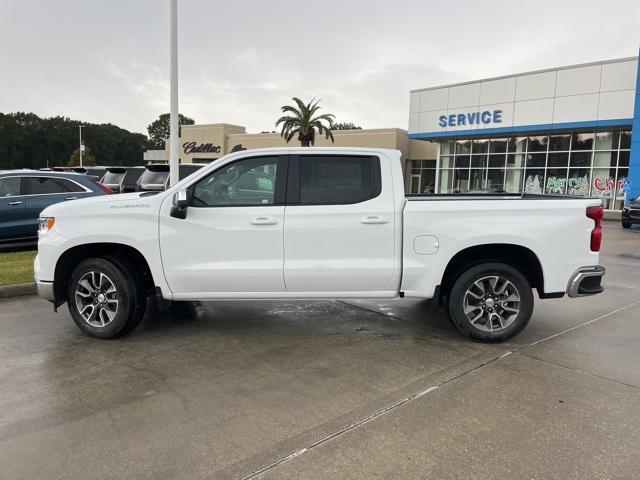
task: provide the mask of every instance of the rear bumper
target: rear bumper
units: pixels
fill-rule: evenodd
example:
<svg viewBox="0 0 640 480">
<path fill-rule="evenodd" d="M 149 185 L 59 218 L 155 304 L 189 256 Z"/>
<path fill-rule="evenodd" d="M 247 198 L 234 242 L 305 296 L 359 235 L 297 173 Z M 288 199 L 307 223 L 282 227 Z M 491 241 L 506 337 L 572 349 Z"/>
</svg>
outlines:
<svg viewBox="0 0 640 480">
<path fill-rule="evenodd" d="M 601 284 L 602 277 L 604 276 L 606 271 L 604 267 L 597 265 L 599 266 L 581 267 L 571 276 L 567 289 L 567 293 L 569 297 L 580 297 L 598 294 L 604 291 L 604 288 Z"/>
</svg>

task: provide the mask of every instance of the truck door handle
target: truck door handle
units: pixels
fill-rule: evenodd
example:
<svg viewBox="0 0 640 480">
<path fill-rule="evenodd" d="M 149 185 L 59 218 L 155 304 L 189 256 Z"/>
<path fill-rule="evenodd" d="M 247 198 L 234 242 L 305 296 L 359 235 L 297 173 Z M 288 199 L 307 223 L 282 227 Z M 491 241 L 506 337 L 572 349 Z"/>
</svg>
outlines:
<svg viewBox="0 0 640 480">
<path fill-rule="evenodd" d="M 8 205 L 13 206 L 21 205 L 24 202 L 20 201 L 11 201 L 13 202 L 9 202 Z"/>
<path fill-rule="evenodd" d="M 79 198 L 76 196 L 72 196 L 68 197 L 65 197 L 65 200 L 73 200 Z"/>
<path fill-rule="evenodd" d="M 271 217 L 257 217 L 250 221 L 251 225 L 275 225 L 278 223 L 278 219 Z"/>
<path fill-rule="evenodd" d="M 366 217 L 362 217 L 359 221 L 363 224 L 384 224 L 389 222 L 389 220 L 383 217 L 375 216 L 368 216 Z"/>
</svg>

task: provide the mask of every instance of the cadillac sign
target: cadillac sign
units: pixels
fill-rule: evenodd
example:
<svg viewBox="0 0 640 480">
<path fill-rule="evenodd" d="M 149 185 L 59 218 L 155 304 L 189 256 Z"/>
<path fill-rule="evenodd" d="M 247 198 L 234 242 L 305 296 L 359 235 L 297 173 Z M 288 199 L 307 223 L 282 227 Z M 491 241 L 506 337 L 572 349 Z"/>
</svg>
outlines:
<svg viewBox="0 0 640 480">
<path fill-rule="evenodd" d="M 195 142 L 185 142 L 183 145 L 183 150 L 185 154 L 198 153 L 221 153 L 221 146 L 210 143 L 204 143 L 198 144 Z"/>
</svg>

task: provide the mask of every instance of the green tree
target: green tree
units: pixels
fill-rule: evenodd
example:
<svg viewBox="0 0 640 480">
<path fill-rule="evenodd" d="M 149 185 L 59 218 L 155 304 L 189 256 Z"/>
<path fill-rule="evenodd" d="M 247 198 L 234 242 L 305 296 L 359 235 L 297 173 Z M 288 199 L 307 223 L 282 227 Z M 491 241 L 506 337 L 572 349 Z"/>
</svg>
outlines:
<svg viewBox="0 0 640 480">
<path fill-rule="evenodd" d="M 130 132 L 111 124 L 96 124 L 74 120 L 61 116 L 41 118 L 32 113 L 16 112 L 4 114 L 0 112 L 0 169 L 53 167 L 66 165 L 72 153 L 78 146 L 78 126 L 83 124 L 83 139 L 90 145 L 94 157 L 106 165 L 141 165 L 147 140 L 146 135 Z"/>
<path fill-rule="evenodd" d="M 85 144 L 85 149 L 82 156 L 82 166 L 94 166 L 97 164 L 95 158 L 91 152 L 91 151 Z M 66 165 L 71 167 L 80 165 L 80 154 L 79 156 L 80 151 L 79 147 L 74 150 L 69 159 Z"/>
<path fill-rule="evenodd" d="M 164 149 L 165 145 L 165 140 L 169 137 L 170 131 L 170 113 L 160 114 L 159 118 L 150 124 L 147 129 L 149 138 L 148 143 L 148 149 Z M 196 123 L 192 118 L 179 114 L 178 121 L 180 127 L 183 125 L 192 125 Z"/>
<path fill-rule="evenodd" d="M 286 105 L 281 107 L 282 112 L 290 114 L 278 119 L 275 124 L 276 128 L 282 123 L 281 137 L 285 138 L 287 144 L 295 135 L 303 147 L 314 146 L 316 132 L 321 135 L 324 134 L 327 139 L 334 140 L 331 130 L 335 116 L 332 114 L 315 115 L 320 109 L 319 100 L 312 99 L 308 104 L 304 104 L 299 98 L 293 96 L 293 100 L 298 107 Z"/>
<path fill-rule="evenodd" d="M 331 129 L 334 130 L 359 130 L 363 128 L 360 126 L 358 126 L 351 122 L 342 122 L 338 123 L 333 124 Z"/>
</svg>

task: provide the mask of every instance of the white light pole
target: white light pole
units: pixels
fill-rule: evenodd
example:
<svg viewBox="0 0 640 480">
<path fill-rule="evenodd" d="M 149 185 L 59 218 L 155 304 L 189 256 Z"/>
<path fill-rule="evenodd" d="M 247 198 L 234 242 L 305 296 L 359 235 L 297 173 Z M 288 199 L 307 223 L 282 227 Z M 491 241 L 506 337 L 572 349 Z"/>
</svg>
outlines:
<svg viewBox="0 0 640 480">
<path fill-rule="evenodd" d="M 178 112 L 178 59 L 177 36 L 177 0 L 170 0 L 170 97 L 170 154 L 169 158 L 170 174 L 170 185 L 174 185 L 179 181 L 178 166 L 178 137 L 179 133 Z"/>
<path fill-rule="evenodd" d="M 85 125 L 79 125 L 79 166 L 83 165 L 82 161 L 82 157 L 84 149 L 84 146 L 82 140 L 82 129 Z"/>
</svg>

